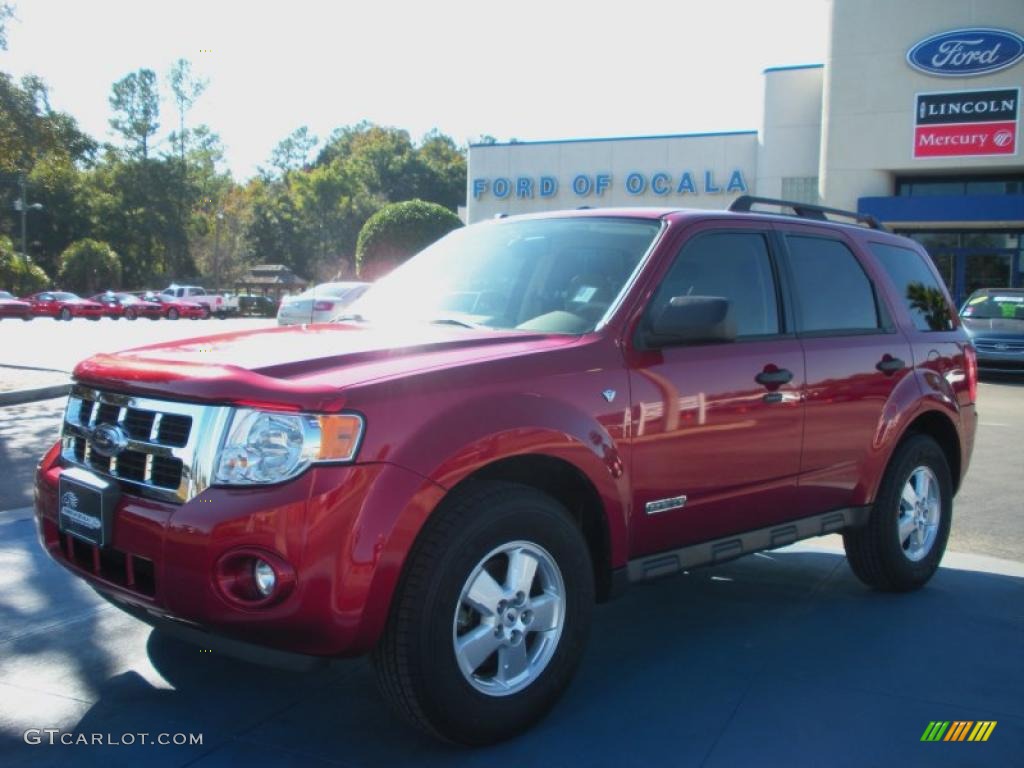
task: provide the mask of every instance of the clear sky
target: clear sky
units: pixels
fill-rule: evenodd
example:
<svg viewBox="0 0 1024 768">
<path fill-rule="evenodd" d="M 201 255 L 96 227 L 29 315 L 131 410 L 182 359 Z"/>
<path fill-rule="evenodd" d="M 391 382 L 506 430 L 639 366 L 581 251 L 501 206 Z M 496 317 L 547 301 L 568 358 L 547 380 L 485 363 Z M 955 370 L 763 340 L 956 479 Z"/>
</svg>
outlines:
<svg viewBox="0 0 1024 768">
<path fill-rule="evenodd" d="M 251 176 L 281 138 L 304 123 L 322 140 L 334 128 L 366 119 L 407 129 L 416 140 L 434 126 L 462 143 L 484 134 L 523 140 L 756 129 L 760 123 L 764 67 L 822 62 L 828 45 L 828 0 L 632 0 L 604 3 L 593 0 L 556 0 L 399 2 L 191 0 L 15 0 L 18 20 L 9 23 L 9 50 L 0 54 L 0 70 L 19 75 L 35 72 L 49 84 L 54 107 L 71 113 L 97 139 L 110 141 L 108 96 L 112 82 L 141 66 L 156 70 L 164 87 L 170 64 L 185 56 L 211 84 L 193 112 L 193 122 L 207 122 L 225 142 L 228 166 L 239 180 Z M 167 100 L 161 108 L 161 139 L 175 126 L 176 114 Z"/>
</svg>

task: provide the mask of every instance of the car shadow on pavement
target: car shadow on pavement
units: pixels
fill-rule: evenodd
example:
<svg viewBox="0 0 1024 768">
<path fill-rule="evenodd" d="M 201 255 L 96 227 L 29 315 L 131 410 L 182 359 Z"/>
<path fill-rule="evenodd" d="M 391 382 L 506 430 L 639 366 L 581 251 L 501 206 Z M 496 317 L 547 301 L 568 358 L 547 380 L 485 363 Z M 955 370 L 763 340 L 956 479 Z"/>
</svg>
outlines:
<svg viewBox="0 0 1024 768">
<path fill-rule="evenodd" d="M 97 701 L 69 729 L 77 733 L 202 733 L 202 746 L 59 747 L 18 745 L 11 763 L 98 765 L 201 765 L 489 766 L 509 760 L 544 766 L 716 765 L 911 765 L 1012 764 L 1024 750 L 1024 610 L 1024 579 L 984 572 L 943 568 L 926 588 L 907 595 L 880 594 L 861 587 L 837 553 L 787 551 L 763 554 L 638 587 L 596 611 L 590 642 L 575 682 L 549 717 L 523 736 L 491 748 L 471 750 L 438 743 L 398 723 L 376 693 L 369 663 L 362 659 L 337 661 L 324 671 L 299 674 L 270 670 L 211 654 L 155 631 L 144 634 L 147 659 L 163 680 L 156 684 L 135 670 L 124 670 L 99 684 Z M 933 720 L 995 720 L 998 724 L 988 743 L 934 744 L 919 741 Z"/>
</svg>

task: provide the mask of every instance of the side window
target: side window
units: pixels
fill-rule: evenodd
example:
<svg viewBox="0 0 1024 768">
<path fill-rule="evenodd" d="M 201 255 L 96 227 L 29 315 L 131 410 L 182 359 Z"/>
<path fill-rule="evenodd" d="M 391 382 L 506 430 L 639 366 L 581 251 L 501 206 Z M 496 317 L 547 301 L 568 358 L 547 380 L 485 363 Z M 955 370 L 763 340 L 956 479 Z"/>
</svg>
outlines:
<svg viewBox="0 0 1024 768">
<path fill-rule="evenodd" d="M 870 243 L 869 247 L 903 299 L 916 328 L 922 331 L 940 331 L 951 330 L 953 326 L 950 306 L 937 280 L 919 253 L 911 249 L 879 243 Z"/>
<path fill-rule="evenodd" d="M 758 233 L 722 233 L 700 234 L 684 245 L 652 301 L 651 313 L 655 314 L 676 296 L 714 296 L 728 299 L 738 338 L 780 334 L 779 315 L 775 281 L 765 235 Z"/>
<path fill-rule="evenodd" d="M 53 301 L 55 297 L 48 293 L 43 293 L 38 296 L 39 301 Z"/>
<path fill-rule="evenodd" d="M 806 333 L 838 333 L 876 330 L 881 326 L 873 287 L 852 251 L 842 242 L 826 238 L 788 235 L 786 239 L 796 299 L 796 312 L 799 331 Z"/>
</svg>

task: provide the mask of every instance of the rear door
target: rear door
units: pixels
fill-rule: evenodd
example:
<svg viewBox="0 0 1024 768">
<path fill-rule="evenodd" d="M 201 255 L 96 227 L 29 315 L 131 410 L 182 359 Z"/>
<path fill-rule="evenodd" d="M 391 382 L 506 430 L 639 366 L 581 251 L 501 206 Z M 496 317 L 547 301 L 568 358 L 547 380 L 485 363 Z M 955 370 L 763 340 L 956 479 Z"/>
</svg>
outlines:
<svg viewBox="0 0 1024 768">
<path fill-rule="evenodd" d="M 806 372 L 804 447 L 801 461 L 798 509 L 803 516 L 863 504 L 870 493 L 869 482 L 878 473 L 870 468 L 877 459 L 875 449 L 882 435 L 884 408 L 895 390 L 911 372 L 913 358 L 909 342 L 892 320 L 892 312 L 872 273 L 870 262 L 860 251 L 857 242 L 841 229 L 794 225 L 776 225 L 785 246 L 786 271 L 792 290 L 796 329 L 805 354 Z"/>
<path fill-rule="evenodd" d="M 803 423 L 803 353 L 785 315 L 770 227 L 748 222 L 708 223 L 690 229 L 644 313 L 647 318 L 675 296 L 716 296 L 728 298 L 739 336 L 735 342 L 678 346 L 639 351 L 634 338 L 630 352 L 630 383 L 632 399 L 633 555 L 643 555 L 705 541 L 793 518 Z"/>
</svg>

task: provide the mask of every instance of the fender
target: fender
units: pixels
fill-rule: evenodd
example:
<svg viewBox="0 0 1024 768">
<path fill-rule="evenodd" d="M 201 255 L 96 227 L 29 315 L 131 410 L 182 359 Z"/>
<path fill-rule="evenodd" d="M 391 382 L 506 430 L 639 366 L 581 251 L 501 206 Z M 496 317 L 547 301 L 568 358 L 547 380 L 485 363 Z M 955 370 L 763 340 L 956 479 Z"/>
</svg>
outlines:
<svg viewBox="0 0 1024 768">
<path fill-rule="evenodd" d="M 564 460 L 580 471 L 593 484 L 604 507 L 612 568 L 624 566 L 628 559 L 629 480 L 625 470 L 627 464 L 616 441 L 603 424 L 570 403 L 524 394 L 502 397 L 500 408 L 495 408 L 493 399 L 463 402 L 456 406 L 481 415 L 470 430 L 460 429 L 458 434 L 444 427 L 454 416 L 445 410 L 424 421 L 389 458 L 389 462 L 419 476 L 422 480 L 403 504 L 391 493 L 391 504 L 366 507 L 360 515 L 372 518 L 355 526 L 364 535 L 354 545 L 354 550 L 374 549 L 376 565 L 369 590 L 369 604 L 389 605 L 407 556 L 418 534 L 448 492 L 475 472 L 499 460 L 524 455 L 542 455 Z M 367 612 L 360 634 L 360 647 L 371 647 L 383 629 L 387 612 Z"/>
<path fill-rule="evenodd" d="M 887 466 L 896 448 L 906 435 L 911 425 L 924 413 L 935 412 L 948 419 L 955 430 L 961 419 L 961 409 L 952 386 L 944 377 L 929 369 L 917 367 L 908 375 L 903 377 L 893 390 L 882 411 L 875 431 L 869 456 L 866 461 L 861 483 L 856 490 L 854 504 L 868 505 L 873 503 Z"/>
</svg>

